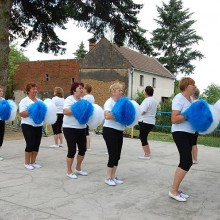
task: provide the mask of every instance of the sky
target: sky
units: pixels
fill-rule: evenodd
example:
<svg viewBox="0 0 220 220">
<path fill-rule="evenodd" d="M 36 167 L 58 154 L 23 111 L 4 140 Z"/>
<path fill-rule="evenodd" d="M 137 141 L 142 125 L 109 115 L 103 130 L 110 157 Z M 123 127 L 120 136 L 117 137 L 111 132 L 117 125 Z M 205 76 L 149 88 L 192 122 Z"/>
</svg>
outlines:
<svg viewBox="0 0 220 220">
<path fill-rule="evenodd" d="M 203 0 L 182 0 L 183 4 L 183 10 L 188 8 L 190 13 L 193 13 L 191 19 L 196 21 L 192 27 L 196 32 L 196 34 L 202 37 L 204 41 L 199 41 L 199 45 L 194 45 L 193 49 L 200 51 L 205 56 L 202 60 L 192 62 L 196 67 L 194 74 L 190 75 L 195 81 L 197 86 L 202 93 L 212 83 L 216 84 L 220 86 L 220 81 L 218 75 L 220 72 L 220 65 L 218 65 L 219 59 L 218 55 L 219 51 L 218 51 L 220 40 L 219 24 L 220 18 L 219 8 L 220 8 L 220 0 L 211 0 L 207 1 Z M 63 41 L 67 42 L 66 46 L 67 50 L 65 55 L 60 55 L 54 56 L 52 53 L 48 54 L 37 52 L 38 41 L 32 43 L 27 47 L 25 49 L 24 55 L 28 57 L 32 61 L 41 60 L 70 59 L 74 58 L 74 53 L 78 48 L 81 42 L 83 42 L 87 51 L 89 50 L 89 46 L 88 39 L 92 37 L 91 33 L 87 33 L 85 29 L 81 27 L 77 27 L 72 21 L 71 23 L 66 24 L 67 30 L 61 30 L 59 28 L 56 32 Z M 146 35 L 147 39 L 151 38 L 150 32 L 158 27 L 154 19 L 157 19 L 158 15 L 156 8 L 156 6 L 162 7 L 162 2 L 168 4 L 169 0 L 133 0 L 133 2 L 144 5 L 138 16 L 140 26 L 148 31 Z M 182 75 L 178 75 L 178 79 L 182 77 Z"/>
</svg>

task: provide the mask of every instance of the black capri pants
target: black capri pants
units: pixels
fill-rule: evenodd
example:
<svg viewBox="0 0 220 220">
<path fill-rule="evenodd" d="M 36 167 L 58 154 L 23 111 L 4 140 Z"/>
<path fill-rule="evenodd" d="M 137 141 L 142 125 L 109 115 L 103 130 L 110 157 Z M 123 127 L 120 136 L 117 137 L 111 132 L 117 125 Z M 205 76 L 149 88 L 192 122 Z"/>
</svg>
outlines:
<svg viewBox="0 0 220 220">
<path fill-rule="evenodd" d="M 59 114 L 61 113 L 57 114 L 57 120 L 52 126 L 54 136 L 55 135 L 61 134 L 62 132 L 63 117 L 63 114 Z"/>
<path fill-rule="evenodd" d="M 150 132 L 154 127 L 154 126 L 155 125 L 142 122 L 140 122 L 138 123 L 140 127 L 140 131 L 139 138 L 141 140 L 142 146 L 144 146 L 148 145 L 148 135 Z"/>
<path fill-rule="evenodd" d="M 63 132 L 67 143 L 68 149 L 67 157 L 70 158 L 74 158 L 76 153 L 76 146 L 78 146 L 78 151 L 79 149 L 78 155 L 83 156 L 85 155 L 86 149 L 86 133 L 85 128 L 81 129 L 71 128 L 63 128 Z"/>
<path fill-rule="evenodd" d="M 107 165 L 108 167 L 113 168 L 114 166 L 118 166 L 118 163 L 120 159 L 123 142 L 123 131 L 122 131 L 107 127 L 103 127 L 103 137 L 106 143 L 107 148 L 109 156 L 109 159 Z"/>
<path fill-rule="evenodd" d="M 32 151 L 38 152 L 39 150 L 40 145 L 42 136 L 42 126 L 35 127 L 31 125 L 26 124 L 22 124 L 21 126 L 24 138 L 25 138 L 26 144 L 25 152 L 34 152 Z"/>
<path fill-rule="evenodd" d="M 5 122 L 6 121 L 0 120 L 0 148 L 2 146 L 4 138 L 5 130 Z"/>
<path fill-rule="evenodd" d="M 178 166 L 179 167 L 186 171 L 190 171 L 189 170 L 193 163 L 192 162 L 192 153 L 191 155 L 192 149 L 192 147 L 193 135 L 195 135 L 187 132 L 177 131 L 172 133 L 173 139 L 176 145 L 179 152 L 180 158 L 180 162 Z"/>
<path fill-rule="evenodd" d="M 198 132 L 195 132 L 193 135 L 193 140 L 192 145 L 197 145 L 198 134 L 199 136 Z"/>
</svg>

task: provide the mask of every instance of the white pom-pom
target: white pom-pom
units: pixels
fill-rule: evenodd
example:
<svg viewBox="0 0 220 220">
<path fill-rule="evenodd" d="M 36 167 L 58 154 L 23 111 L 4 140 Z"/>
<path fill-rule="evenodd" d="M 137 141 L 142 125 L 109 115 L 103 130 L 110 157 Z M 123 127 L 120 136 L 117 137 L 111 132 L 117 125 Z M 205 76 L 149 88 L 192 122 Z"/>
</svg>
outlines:
<svg viewBox="0 0 220 220">
<path fill-rule="evenodd" d="M 11 113 L 9 118 L 8 121 L 13 121 L 15 118 L 17 114 L 17 110 L 18 108 L 16 103 L 12 100 L 8 100 L 8 102 L 11 107 Z"/>
<path fill-rule="evenodd" d="M 56 110 L 56 106 L 51 99 L 48 98 L 44 100 L 44 102 L 47 107 L 47 111 L 45 117 L 44 123 L 50 125 L 54 124 L 56 122 L 57 118 Z"/>
<path fill-rule="evenodd" d="M 135 114 L 135 119 L 133 123 L 130 125 L 126 127 L 129 127 L 130 128 L 138 124 L 138 121 L 141 114 L 141 107 L 140 106 L 136 101 L 132 100 L 131 101 L 135 108 L 136 113 Z"/>
<path fill-rule="evenodd" d="M 89 127 L 90 128 L 94 129 L 96 128 L 103 123 L 104 119 L 104 111 L 99 105 L 95 104 L 93 104 L 94 108 L 94 110 L 92 116 L 90 117 L 88 122 L 87 123 Z"/>
</svg>

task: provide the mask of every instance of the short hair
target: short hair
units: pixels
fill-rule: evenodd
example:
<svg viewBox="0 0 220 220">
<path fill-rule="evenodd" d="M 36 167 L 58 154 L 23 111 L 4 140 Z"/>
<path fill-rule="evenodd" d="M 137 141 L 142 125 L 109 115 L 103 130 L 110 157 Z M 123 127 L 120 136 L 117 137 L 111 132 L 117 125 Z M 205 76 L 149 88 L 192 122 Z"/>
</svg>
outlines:
<svg viewBox="0 0 220 220">
<path fill-rule="evenodd" d="M 113 84 L 112 84 L 109 89 L 110 93 L 111 93 L 116 90 L 119 89 L 123 89 L 123 85 L 121 83 L 117 82 Z"/>
<path fill-rule="evenodd" d="M 28 94 L 31 89 L 31 88 L 36 87 L 38 86 L 34 83 L 28 83 L 25 88 L 26 93 Z"/>
<path fill-rule="evenodd" d="M 154 92 L 154 91 L 153 87 L 149 86 L 146 86 L 145 91 L 148 96 L 153 96 Z"/>
<path fill-rule="evenodd" d="M 64 96 L 64 92 L 62 88 L 60 87 L 55 87 L 54 90 L 55 95 L 61 98 L 65 97 Z"/>
<path fill-rule="evenodd" d="M 86 84 L 85 87 L 84 87 L 87 92 L 87 93 L 91 93 L 92 89 L 92 86 L 90 84 Z"/>
<path fill-rule="evenodd" d="M 81 82 L 73 82 L 73 83 L 70 90 L 70 94 L 73 95 L 74 93 L 75 91 L 76 93 L 76 88 L 80 86 L 84 87 L 84 84 Z"/>
<path fill-rule="evenodd" d="M 188 77 L 183 77 L 179 82 L 179 88 L 181 92 L 185 91 L 186 89 L 189 85 L 195 85 L 195 82 L 192 78 Z"/>
<path fill-rule="evenodd" d="M 200 90 L 197 88 L 195 88 L 194 96 L 197 100 L 198 99 L 200 94 Z"/>
</svg>

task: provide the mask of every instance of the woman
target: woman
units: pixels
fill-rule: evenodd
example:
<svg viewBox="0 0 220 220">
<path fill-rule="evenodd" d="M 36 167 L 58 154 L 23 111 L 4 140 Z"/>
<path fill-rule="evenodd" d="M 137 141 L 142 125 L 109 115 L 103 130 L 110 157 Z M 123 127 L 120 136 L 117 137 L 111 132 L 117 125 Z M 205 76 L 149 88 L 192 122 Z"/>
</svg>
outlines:
<svg viewBox="0 0 220 220">
<path fill-rule="evenodd" d="M 29 106 L 37 101 L 42 101 L 36 97 L 38 92 L 36 83 L 30 83 L 26 85 L 26 89 L 27 97 L 24 98 L 20 101 L 19 106 L 19 113 L 21 117 L 21 126 L 24 137 L 26 142 L 25 155 L 25 160 L 24 167 L 29 170 L 31 170 L 41 168 L 41 165 L 36 163 L 36 159 L 38 154 L 42 136 L 42 129 L 43 123 L 37 124 L 35 124 L 33 120 L 29 117 L 28 108 Z"/>
<path fill-rule="evenodd" d="M 91 104 L 95 104 L 95 100 L 93 95 L 91 94 L 92 90 L 92 86 L 88 84 L 86 84 L 84 88 L 84 94 L 85 94 L 83 98 L 91 103 Z M 86 132 L 87 146 L 87 151 L 91 151 L 90 142 L 91 142 L 90 139 L 89 131 L 89 127 L 87 124 L 86 128 Z"/>
<path fill-rule="evenodd" d="M 180 157 L 180 162 L 177 168 L 175 173 L 172 187 L 170 193 L 169 191 L 169 196 L 174 199 L 181 202 L 185 202 L 189 196 L 185 193 L 182 192 L 179 188 L 182 181 L 192 165 L 192 142 L 195 131 L 187 120 L 186 116 L 181 115 L 186 109 L 190 107 L 192 101 L 190 97 L 194 94 L 195 88 L 195 82 L 191 77 L 186 77 L 181 79 L 179 83 L 179 87 L 181 92 L 175 96 L 172 102 L 172 113 L 171 117 L 172 125 L 172 133 L 173 139 L 177 147 Z"/>
<path fill-rule="evenodd" d="M 1 148 L 3 143 L 5 131 L 5 121 L 1 120 L 1 117 L 0 119 L 0 150 Z M 5 99 L 3 97 L 4 92 L 3 91 L 3 87 L 0 86 L 0 101 Z M 0 156 L 0 160 L 1 162 L 4 158 Z"/>
<path fill-rule="evenodd" d="M 57 109 L 57 121 L 52 126 L 54 136 L 54 140 L 55 144 L 54 145 L 50 145 L 50 147 L 63 147 L 63 136 L 62 129 L 63 119 L 63 115 L 64 95 L 63 89 L 60 87 L 55 87 L 54 90 L 54 98 L 53 96 L 52 100 L 55 105 Z"/>
<path fill-rule="evenodd" d="M 144 153 L 144 155 L 137 158 L 141 159 L 148 160 L 151 158 L 151 154 L 150 147 L 148 141 L 148 135 L 150 132 L 154 127 L 156 119 L 155 118 L 157 110 L 157 106 L 158 104 L 154 98 L 152 97 L 154 92 L 154 90 L 151 86 L 147 86 L 145 89 L 145 98 L 141 104 L 141 115 L 139 119 L 140 133 L 139 137 L 141 141 Z"/>
<path fill-rule="evenodd" d="M 124 183 L 123 182 L 123 181 L 116 177 L 116 172 L 118 165 L 118 163 L 120 159 L 123 142 L 123 134 L 124 126 L 123 126 L 118 122 L 114 119 L 114 115 L 111 112 L 117 100 L 122 97 L 123 93 L 123 88 L 122 84 L 118 83 L 115 83 L 110 86 L 110 91 L 111 97 L 105 102 L 104 107 L 104 115 L 105 119 L 103 127 L 103 137 L 106 143 L 107 148 L 109 157 L 107 165 L 107 175 L 105 181 L 106 185 L 113 186 Z"/>
<path fill-rule="evenodd" d="M 70 90 L 71 95 L 66 98 L 64 102 L 64 107 L 63 111 L 64 115 L 63 122 L 63 130 L 64 134 L 67 144 L 68 148 L 68 152 L 66 160 L 67 166 L 67 176 L 72 179 L 78 179 L 77 175 L 87 176 L 89 174 L 85 171 L 81 170 L 81 165 L 84 159 L 85 154 L 86 150 L 86 131 L 85 133 L 86 124 L 80 124 L 74 116 L 71 110 L 71 106 L 75 103 L 80 100 L 83 95 L 83 92 L 84 84 L 79 82 L 74 82 L 71 87 L 71 92 Z M 73 162 L 76 152 L 76 144 L 78 147 L 78 152 L 76 166 L 75 170 L 73 173 L 72 166 Z"/>
</svg>

